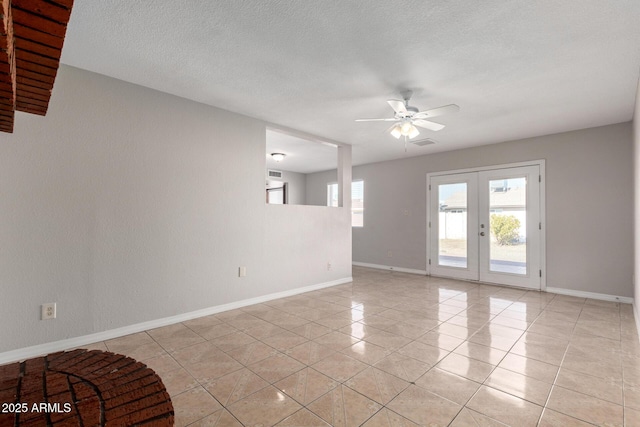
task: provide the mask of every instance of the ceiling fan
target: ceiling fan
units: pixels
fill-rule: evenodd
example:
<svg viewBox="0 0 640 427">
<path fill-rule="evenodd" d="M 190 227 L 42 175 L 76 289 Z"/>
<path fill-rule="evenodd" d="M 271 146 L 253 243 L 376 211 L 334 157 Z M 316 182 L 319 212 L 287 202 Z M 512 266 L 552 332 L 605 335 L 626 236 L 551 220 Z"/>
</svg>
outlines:
<svg viewBox="0 0 640 427">
<path fill-rule="evenodd" d="M 398 139 L 402 136 L 405 136 L 405 142 L 407 138 L 412 139 L 419 135 L 420 133 L 416 126 L 433 131 L 438 131 L 444 128 L 444 125 L 427 120 L 431 118 L 459 111 L 460 107 L 454 104 L 443 106 L 428 110 L 420 111 L 415 107 L 409 106 L 409 101 L 413 92 L 409 91 L 404 93 L 404 100 L 387 100 L 388 104 L 391 106 L 395 113 L 393 118 L 363 119 L 357 119 L 358 122 L 375 121 L 380 121 L 395 122 L 388 130 L 392 136 Z"/>
</svg>

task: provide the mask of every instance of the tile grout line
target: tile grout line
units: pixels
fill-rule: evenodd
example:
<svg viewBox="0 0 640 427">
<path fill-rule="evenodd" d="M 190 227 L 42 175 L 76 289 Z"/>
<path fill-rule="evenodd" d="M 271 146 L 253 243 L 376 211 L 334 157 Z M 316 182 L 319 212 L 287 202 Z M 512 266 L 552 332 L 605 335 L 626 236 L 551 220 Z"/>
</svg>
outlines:
<svg viewBox="0 0 640 427">
<path fill-rule="evenodd" d="M 580 312 L 574 325 L 571 332 L 568 344 L 564 352 L 557 371 L 554 377 L 552 385 L 548 395 L 537 423 L 538 426 L 541 422 L 545 412 L 548 408 L 548 405 L 556 385 L 557 380 L 560 374 L 561 369 L 571 344 L 571 337 L 573 337 L 574 333 L 583 310 L 586 303 L 586 298 L 581 307 Z M 568 414 L 563 414 L 574 418 L 576 418 Z M 561 413 L 563 412 L 557 411 Z"/>
<path fill-rule="evenodd" d="M 505 353 L 501 360 L 494 366 L 489 374 L 480 385 L 476 391 L 470 396 L 460 410 L 452 420 L 450 423 L 451 424 L 462 411 L 466 408 L 469 410 L 474 411 L 466 405 L 477 395 L 483 385 L 489 387 L 493 389 L 490 385 L 486 385 L 487 380 L 495 370 L 508 354 L 510 354 L 512 348 L 516 345 L 518 341 L 516 341 Z M 522 333 L 518 340 L 522 338 L 522 337 L 535 322 L 540 316 L 544 311 L 550 302 L 550 301 L 545 305 L 545 309 L 542 310 L 531 323 Z M 452 349 L 452 353 L 459 347 L 465 343 L 470 341 L 467 339 L 453 350 Z M 502 310 L 498 314 L 493 317 L 495 317 L 504 312 L 508 307 L 512 305 L 511 303 L 510 305 L 506 307 Z M 481 414 L 487 417 L 500 423 L 502 422 L 486 415 Z M 513 395 L 511 393 L 503 392 L 518 398 L 520 397 Z M 469 338 L 473 337 L 474 333 Z M 544 413 L 544 406 L 542 411 Z M 551 299 L 553 300 L 555 298 L 555 297 Z M 501 389 L 497 391 L 502 391 Z M 527 375 L 522 374 L 525 376 Z M 525 400 L 527 399 L 522 399 Z"/>
<path fill-rule="evenodd" d="M 517 340 L 505 351 L 500 349 L 500 351 L 504 351 L 504 354 L 496 363 L 491 369 L 489 373 L 481 383 L 479 388 L 467 400 L 449 423 L 450 424 L 454 422 L 455 420 L 465 408 L 469 409 L 467 406 L 470 401 L 477 395 L 481 387 L 488 387 L 493 389 L 493 386 L 487 384 L 488 379 L 496 370 L 509 354 L 514 354 L 512 351 L 515 345 L 521 340 L 523 336 L 529 332 L 535 323 L 545 313 L 556 312 L 556 310 L 549 310 L 548 307 L 556 298 L 555 296 L 547 301 L 544 307 L 530 323 L 522 332 Z M 398 347 L 394 347 L 389 354 L 383 357 L 387 357 L 392 354 L 398 354 L 413 360 L 419 361 L 422 363 L 427 363 L 408 355 L 399 352 L 403 349 L 415 343 L 418 343 L 431 346 L 432 345 L 425 342 L 419 341 L 419 339 L 430 333 L 438 333 L 435 329 L 444 324 L 462 326 L 455 323 L 447 323 L 457 316 L 465 315 L 469 313 L 473 306 L 483 299 L 488 298 L 485 296 L 478 300 L 468 308 L 460 310 L 459 312 L 448 317 L 444 321 L 436 320 L 437 324 L 436 325 L 425 330 L 422 334 L 417 337 L 410 336 L 408 337 L 396 332 L 390 332 L 385 329 L 381 329 L 381 330 L 391 334 L 409 339 L 409 342 Z M 437 345 L 433 346 L 447 352 L 446 356 L 438 360 L 432 365 L 414 381 L 410 381 L 409 383 L 418 386 L 414 383 L 439 365 L 439 364 L 443 359 L 452 354 L 461 354 L 459 353 L 455 353 L 460 347 L 466 344 L 475 344 L 492 349 L 491 345 L 486 345 L 470 341 L 473 337 L 480 333 L 481 330 L 490 326 L 492 321 L 497 317 L 504 313 L 510 307 L 520 300 L 516 300 L 503 308 L 496 314 L 490 312 L 486 313 L 489 319 L 471 334 L 467 336 L 462 342 L 454 346 L 443 349 Z M 568 341 L 559 363 L 558 369 L 555 374 L 548 394 L 539 417 L 537 423 L 540 424 L 548 407 L 554 389 L 558 387 L 557 382 L 563 365 L 568 356 L 569 347 L 572 345 L 572 338 L 576 337 L 579 323 L 582 315 L 586 313 L 587 307 L 591 307 L 593 305 L 587 305 L 588 299 L 583 299 L 577 319 L 571 328 L 571 332 L 568 337 Z M 300 344 L 315 342 L 315 340 L 323 336 L 333 333 L 338 333 L 350 336 L 357 340 L 353 345 L 362 342 L 377 345 L 366 341 L 365 342 L 366 335 L 361 338 L 349 334 L 342 331 L 343 327 L 338 328 L 330 327 L 323 334 L 316 336 L 312 339 L 302 334 L 304 332 L 298 331 L 295 332 L 291 329 L 296 329 L 291 325 L 286 326 L 283 330 L 304 338 L 306 341 Z M 324 302 L 338 306 L 341 306 L 339 298 L 347 298 L 343 295 L 338 295 L 341 293 L 348 292 L 345 290 L 335 291 L 336 295 L 332 297 L 330 292 L 326 292 L 315 294 L 323 297 L 310 297 L 312 300 Z M 158 345 L 176 364 L 178 366 L 190 374 L 186 369 L 184 365 L 174 358 L 174 352 L 197 345 L 200 343 L 193 344 L 177 349 L 172 352 L 160 343 L 166 341 L 154 338 L 148 331 L 144 331 L 151 339 L 151 341 Z M 378 403 L 373 399 L 368 398 L 366 395 L 352 388 L 346 384 L 349 380 L 365 370 L 369 368 L 380 369 L 373 366 L 380 361 L 373 363 L 370 360 L 364 361 L 354 358 L 356 360 L 367 366 L 363 370 L 342 381 L 338 381 L 339 386 L 347 387 L 348 388 L 359 395 Z M 281 304 L 274 304 L 274 306 L 268 306 L 270 311 L 274 310 L 280 313 L 283 313 L 288 316 L 293 316 L 302 319 L 306 321 L 305 325 L 315 324 L 313 325 L 325 326 L 315 321 L 301 317 L 294 312 L 290 312 L 282 309 L 287 301 L 281 301 Z M 379 312 L 375 312 L 370 315 L 375 316 L 377 315 L 386 319 L 402 322 L 404 320 L 398 320 L 391 317 L 385 317 L 382 313 L 389 311 L 388 316 L 395 315 L 395 314 L 388 310 L 403 310 L 399 308 L 394 308 L 408 303 L 405 300 L 392 306 L 379 306 L 383 309 Z M 238 314 L 238 316 L 234 317 L 225 318 L 225 320 L 220 319 L 221 323 L 233 328 L 237 332 L 247 333 L 247 328 L 242 329 L 238 328 L 227 322 L 233 322 L 234 319 L 243 314 Z M 401 282 L 402 294 L 409 292 L 418 284 L 423 285 L 423 284 L 416 281 L 410 282 Z M 386 404 L 381 404 L 380 408 L 361 423 L 365 423 L 385 409 L 404 418 L 406 417 L 388 408 Z M 456 288 L 456 294 L 441 302 L 440 301 L 434 304 L 434 306 L 450 300 L 452 300 L 466 292 L 479 289 L 480 285 L 478 285 L 463 291 L 458 291 Z M 384 292 L 377 292 L 383 288 L 376 285 L 375 290 L 375 295 L 367 299 L 372 303 L 362 303 L 363 304 L 377 305 L 374 299 L 384 297 Z M 625 371 L 624 366 L 621 366 L 622 372 L 622 393 L 623 423 L 626 408 L 624 403 L 625 399 L 624 387 Z M 621 306 L 617 304 L 618 322 L 618 330 L 620 333 L 620 342 L 622 345 L 622 327 Z M 250 345 L 254 343 L 260 343 L 269 347 L 273 348 L 273 347 L 262 340 L 268 338 L 268 337 L 257 338 L 250 334 L 247 334 L 254 340 Z M 239 309 L 241 311 L 273 326 L 279 327 L 277 323 L 272 323 L 272 320 L 266 320 L 261 317 L 248 313 L 243 310 Z M 314 369 L 315 372 L 319 372 L 309 364 L 305 363 L 302 363 L 302 368 L 294 372 L 287 375 L 287 376 L 294 375 L 302 370 L 309 368 Z M 331 350 L 335 353 L 341 354 L 347 357 L 352 357 L 347 353 L 344 352 L 351 346 L 347 346 L 338 350 Z M 228 353 L 236 348 L 225 350 L 212 343 L 211 345 L 219 350 L 224 354 L 231 357 L 229 353 Z M 186 325 L 183 325 L 207 342 L 213 341 L 203 337 L 193 329 Z M 354 290 L 356 287 L 356 280 L 350 284 L 351 295 L 355 295 Z M 248 369 L 253 372 L 244 362 L 240 362 L 241 368 L 237 369 Z M 397 398 L 407 388 L 400 392 L 395 394 L 389 401 L 390 402 Z M 300 411 L 303 407 L 308 410 L 308 405 L 302 404 L 292 397 L 291 398 L 301 406 Z M 274 347 L 274 351 L 278 354 L 286 354 L 286 350 L 280 350 Z M 344 309 L 340 311 L 340 313 L 353 310 L 353 307 L 346 307 L 342 306 Z M 194 380 L 198 385 L 204 389 L 205 384 L 199 380 Z M 530 400 L 524 398 L 520 398 L 512 393 L 506 393 L 517 398 L 530 402 Z M 399 377 L 394 374 L 383 371 L 387 374 L 405 381 L 404 379 Z M 271 382 L 270 380 L 266 381 L 269 385 L 265 387 L 273 386 L 277 381 Z M 443 304 L 452 308 L 460 308 L 455 305 Z M 520 330 L 519 328 L 515 328 L 505 325 L 500 325 L 515 330 Z M 455 335 L 449 335 L 446 333 L 439 333 L 448 336 L 458 339 Z M 205 389 L 206 392 L 218 402 L 219 402 L 209 391 Z M 357 323 L 361 323 L 362 319 L 355 321 L 353 321 L 349 324 Z M 318 319 L 330 317 L 336 313 L 333 313 L 328 316 L 320 317 Z M 105 341 L 104 345 L 107 350 L 110 350 L 108 345 Z M 534 335 L 549 336 L 545 334 L 540 334 L 536 332 Z M 298 412 L 299 410 L 291 414 L 286 416 L 285 419 L 290 416 Z M 226 336 L 235 332 L 230 332 L 221 336 Z M 223 410 L 227 410 L 225 405 L 221 405 Z M 591 311 L 589 311 L 591 317 L 595 317 Z M 622 358 L 622 354 L 621 350 L 618 357 Z M 234 357 L 231 358 L 238 362 L 240 361 Z M 371 280 L 371 284 L 375 284 L 375 280 Z M 526 291 L 521 298 L 528 294 Z M 475 360 L 480 360 L 473 357 L 469 358 Z M 376 383 L 376 387 L 380 388 L 380 385 Z M 185 390 L 179 394 L 181 394 L 190 390 Z M 239 348 L 244 347 L 244 344 L 238 347 Z M 358 296 L 363 293 L 357 292 Z M 230 414 L 235 418 L 235 416 L 231 412 Z M 525 318 L 524 322 L 529 323 Z M 360 286 L 365 286 L 361 282 Z M 397 301 L 401 301 L 403 297 L 402 297 Z M 623 364 L 622 359 L 621 358 L 620 363 Z M 277 333 L 272 336 L 280 335 Z M 441 396 L 443 399 L 450 400 Z M 508 369 L 506 369 L 512 372 L 516 372 Z M 529 375 L 521 374 L 527 377 Z M 305 387 L 310 386 L 307 383 Z M 197 420 L 192 422 L 197 422 L 201 420 Z M 283 300 L 287 300 L 287 298 L 283 298 Z M 313 363 L 317 363 L 321 359 Z M 462 378 L 469 380 L 463 376 Z M 310 403 L 317 401 L 316 399 Z M 211 414 L 204 416 L 205 418 Z M 388 350 L 385 346 L 382 347 Z M 322 398 L 326 393 L 321 396 Z M 315 414 L 312 410 L 311 413 Z M 565 414 L 572 417 L 574 416 Z M 281 300 L 276 300 L 276 302 Z"/>
</svg>

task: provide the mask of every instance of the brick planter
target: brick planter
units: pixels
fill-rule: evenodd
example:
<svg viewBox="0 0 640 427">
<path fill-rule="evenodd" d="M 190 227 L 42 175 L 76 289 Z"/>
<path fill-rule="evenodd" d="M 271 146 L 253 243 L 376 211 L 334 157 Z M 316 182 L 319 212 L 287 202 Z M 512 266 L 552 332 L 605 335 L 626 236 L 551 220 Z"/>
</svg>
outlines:
<svg viewBox="0 0 640 427">
<path fill-rule="evenodd" d="M 74 350 L 67 352 L 60 352 L 18 363 L 0 366 L 0 427 L 32 426 L 36 427 L 49 426 L 172 426 L 174 422 L 174 412 L 170 398 L 160 378 L 147 366 L 125 356 L 101 351 Z"/>
</svg>

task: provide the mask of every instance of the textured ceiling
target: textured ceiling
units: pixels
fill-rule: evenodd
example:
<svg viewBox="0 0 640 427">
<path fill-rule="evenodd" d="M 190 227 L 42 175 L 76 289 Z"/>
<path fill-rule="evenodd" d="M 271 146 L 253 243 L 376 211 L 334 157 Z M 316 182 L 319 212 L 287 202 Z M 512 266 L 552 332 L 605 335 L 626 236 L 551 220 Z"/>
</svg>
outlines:
<svg viewBox="0 0 640 427">
<path fill-rule="evenodd" d="M 335 0 L 302 1 L 298 0 L 184 0 L 83 0 L 75 5 L 61 62 L 285 126 L 353 145 L 354 165 L 591 127 L 631 120 L 640 67 L 640 0 L 455 1 Z M 357 123 L 353 120 L 364 117 L 391 117 L 393 112 L 385 101 L 399 96 L 406 88 L 415 91 L 411 104 L 422 110 L 453 103 L 460 105 L 462 111 L 433 120 L 448 126 L 440 132 L 421 131 L 420 137 L 434 138 L 439 143 L 424 147 L 409 146 L 405 154 L 403 143 L 384 133 L 389 123 Z"/>
<path fill-rule="evenodd" d="M 267 169 L 272 169 L 307 174 L 322 171 L 337 169 L 338 159 L 338 151 L 337 147 L 329 144 L 304 139 L 299 137 L 268 129 L 266 133 L 266 163 Z M 287 156 L 280 162 L 276 162 L 271 155 L 273 153 L 282 153 Z"/>
</svg>

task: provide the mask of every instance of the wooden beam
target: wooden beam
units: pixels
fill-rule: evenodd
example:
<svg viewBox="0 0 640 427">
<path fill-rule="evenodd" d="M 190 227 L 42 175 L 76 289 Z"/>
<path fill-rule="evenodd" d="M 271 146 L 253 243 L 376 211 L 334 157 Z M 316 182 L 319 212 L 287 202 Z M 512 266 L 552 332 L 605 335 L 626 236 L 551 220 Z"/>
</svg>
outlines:
<svg viewBox="0 0 640 427">
<path fill-rule="evenodd" d="M 0 60 L 2 71 L 0 74 L 0 88 L 10 95 L 2 98 L 3 102 L 0 106 L 0 110 L 3 113 L 0 122 L 0 130 L 7 132 L 13 132 L 13 126 L 16 103 L 16 89 L 17 85 L 16 78 L 16 65 L 13 23 L 11 12 L 11 0 L 0 0 L 0 12 L 2 15 L 0 21 Z"/>
<path fill-rule="evenodd" d="M 47 90 L 39 89 L 41 88 L 27 87 L 22 86 L 18 87 L 16 93 L 17 99 L 31 99 L 44 101 L 48 102 L 51 96 L 51 92 Z"/>
<path fill-rule="evenodd" d="M 40 101 L 33 100 L 31 99 L 27 99 L 29 100 L 17 102 L 17 104 L 20 108 L 20 111 L 27 112 L 38 115 L 46 115 L 48 107 L 48 102 L 44 103 Z"/>
<path fill-rule="evenodd" d="M 15 33 L 15 45 L 16 53 L 18 57 L 22 57 L 22 52 L 30 52 L 42 56 L 53 59 L 58 63 L 61 54 L 60 50 L 26 39 L 22 38 L 19 33 Z"/>
<path fill-rule="evenodd" d="M 51 3 L 54 3 L 69 10 L 69 14 L 73 6 L 74 0 L 50 0 Z M 67 20 L 68 22 L 68 17 Z"/>
<path fill-rule="evenodd" d="M 12 14 L 14 25 L 15 26 L 19 25 L 31 28 L 50 35 L 63 39 L 66 32 L 66 25 L 62 23 L 54 21 L 50 19 L 15 7 L 15 1 L 12 5 Z"/>
<path fill-rule="evenodd" d="M 39 30 L 14 21 L 14 28 L 15 34 L 19 35 L 21 39 L 29 40 L 42 45 L 53 48 L 59 51 L 61 51 L 63 45 L 64 39 L 50 34 L 44 31 Z"/>
<path fill-rule="evenodd" d="M 9 79 L 10 79 L 10 75 L 0 75 L 0 90 L 13 94 L 15 93 L 14 87 L 15 87 Z M 10 97 L 14 96 L 15 95 L 10 95 Z"/>
<path fill-rule="evenodd" d="M 21 50 L 20 53 L 19 58 L 16 58 L 16 62 L 17 61 L 21 60 L 40 65 L 57 70 L 58 66 L 58 61 L 54 58 L 44 56 L 25 50 Z"/>
<path fill-rule="evenodd" d="M 74 0 L 0 0 L 0 131 L 13 131 L 13 118 L 16 110 L 41 115 L 46 114 L 56 76 L 67 27 Z"/>
<path fill-rule="evenodd" d="M 37 80 L 32 79 L 28 77 L 20 75 L 16 75 L 16 81 L 19 86 L 29 86 L 43 89 L 51 91 L 52 85 L 48 83 Z"/>
<path fill-rule="evenodd" d="M 20 69 L 50 77 L 55 78 L 57 73 L 57 69 L 49 67 L 39 64 L 27 61 L 22 58 L 16 58 L 16 68 Z"/>
<path fill-rule="evenodd" d="M 69 18 L 69 8 L 61 5 L 43 1 L 23 0 L 12 0 L 11 6 L 14 11 L 19 10 L 50 19 L 52 21 L 63 24 L 66 24 Z M 64 33 L 60 36 L 64 38 Z"/>
</svg>

